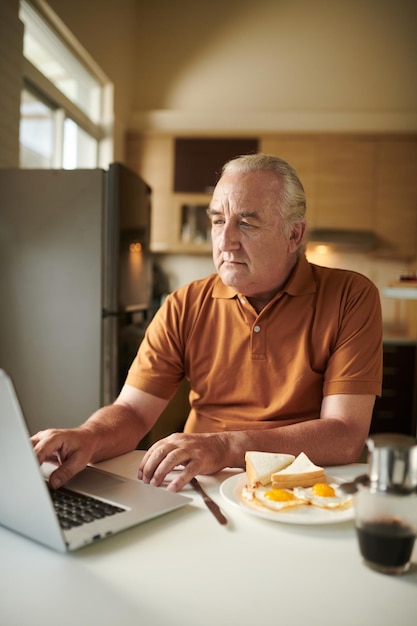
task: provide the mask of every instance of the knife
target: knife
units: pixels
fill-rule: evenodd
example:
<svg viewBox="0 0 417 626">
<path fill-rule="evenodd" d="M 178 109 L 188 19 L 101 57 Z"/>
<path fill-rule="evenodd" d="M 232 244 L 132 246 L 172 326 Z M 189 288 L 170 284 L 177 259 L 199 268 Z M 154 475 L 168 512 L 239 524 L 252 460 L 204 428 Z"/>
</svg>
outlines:
<svg viewBox="0 0 417 626">
<path fill-rule="evenodd" d="M 215 517 L 220 524 L 224 525 L 228 523 L 227 518 L 223 514 L 216 502 L 213 501 L 204 490 L 199 482 L 196 477 L 191 479 L 190 483 L 197 493 L 202 496 L 204 502 L 207 507 Z"/>
</svg>

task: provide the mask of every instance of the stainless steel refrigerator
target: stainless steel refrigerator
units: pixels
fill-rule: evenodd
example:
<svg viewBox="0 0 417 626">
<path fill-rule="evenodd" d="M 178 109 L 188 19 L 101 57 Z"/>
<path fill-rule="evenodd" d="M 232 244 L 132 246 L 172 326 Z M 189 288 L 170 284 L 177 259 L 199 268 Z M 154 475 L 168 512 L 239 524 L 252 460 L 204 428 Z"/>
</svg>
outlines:
<svg viewBox="0 0 417 626">
<path fill-rule="evenodd" d="M 148 251 L 151 203 L 151 190 L 145 182 L 121 164 L 115 163 L 107 170 L 0 170 L 0 367 L 8 371 L 14 380 L 31 432 L 51 426 L 71 427 L 79 424 L 100 406 L 113 400 L 121 387 L 129 364 L 140 342 L 152 311 L 152 260 Z"/>
</svg>

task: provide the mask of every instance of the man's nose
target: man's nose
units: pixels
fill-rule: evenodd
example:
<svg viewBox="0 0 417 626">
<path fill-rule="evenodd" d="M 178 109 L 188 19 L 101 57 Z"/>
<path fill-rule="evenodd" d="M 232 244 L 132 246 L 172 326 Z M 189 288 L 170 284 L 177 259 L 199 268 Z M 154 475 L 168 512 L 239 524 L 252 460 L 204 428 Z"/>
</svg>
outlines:
<svg viewBox="0 0 417 626">
<path fill-rule="evenodd" d="M 234 225 L 226 222 L 223 226 L 221 234 L 219 238 L 218 244 L 219 248 L 223 251 L 232 249 L 236 249 L 240 246 L 239 233 L 239 229 Z"/>
</svg>

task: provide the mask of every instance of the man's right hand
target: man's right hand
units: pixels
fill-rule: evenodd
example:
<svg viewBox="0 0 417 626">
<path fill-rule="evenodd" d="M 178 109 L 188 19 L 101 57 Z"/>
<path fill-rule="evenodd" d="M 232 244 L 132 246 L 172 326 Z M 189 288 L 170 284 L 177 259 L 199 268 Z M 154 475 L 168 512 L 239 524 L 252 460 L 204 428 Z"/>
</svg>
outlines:
<svg viewBox="0 0 417 626">
<path fill-rule="evenodd" d="M 49 429 L 36 433 L 31 439 L 39 463 L 49 462 L 58 465 L 57 469 L 52 472 L 49 479 L 49 483 L 52 488 L 57 488 L 63 485 L 71 478 L 85 467 L 92 460 L 94 444 L 94 438 L 91 432 L 83 428 L 76 428 L 74 429 Z"/>
</svg>

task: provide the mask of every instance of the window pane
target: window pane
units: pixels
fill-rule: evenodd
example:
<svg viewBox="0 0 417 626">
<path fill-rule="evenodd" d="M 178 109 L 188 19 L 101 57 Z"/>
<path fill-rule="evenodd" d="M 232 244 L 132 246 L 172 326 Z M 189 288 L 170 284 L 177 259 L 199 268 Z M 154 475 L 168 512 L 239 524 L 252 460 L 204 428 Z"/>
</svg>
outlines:
<svg viewBox="0 0 417 626">
<path fill-rule="evenodd" d="M 102 85 L 83 65 L 28 4 L 22 2 L 20 16 L 25 25 L 24 34 L 24 56 L 64 94 L 95 122 L 100 121 L 101 109 Z"/>
<path fill-rule="evenodd" d="M 21 100 L 21 112 L 19 138 L 20 144 L 20 166 L 24 168 L 48 168 L 53 166 L 54 136 L 54 110 L 41 101 L 36 96 L 23 89 Z"/>
<path fill-rule="evenodd" d="M 93 167 L 97 162 L 98 142 L 70 119 L 66 118 L 64 124 L 63 153 L 63 169 L 88 168 Z"/>
</svg>

